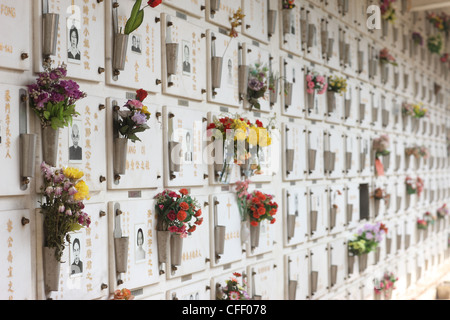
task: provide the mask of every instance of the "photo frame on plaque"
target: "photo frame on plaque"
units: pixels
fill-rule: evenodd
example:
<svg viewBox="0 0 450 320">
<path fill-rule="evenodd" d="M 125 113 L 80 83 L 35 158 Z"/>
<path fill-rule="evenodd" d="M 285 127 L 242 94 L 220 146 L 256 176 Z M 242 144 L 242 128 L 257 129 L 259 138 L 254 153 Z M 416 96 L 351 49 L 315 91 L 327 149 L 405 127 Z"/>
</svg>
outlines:
<svg viewBox="0 0 450 320">
<path fill-rule="evenodd" d="M 212 62 L 207 64 L 208 79 L 207 98 L 209 102 L 232 107 L 240 107 L 241 103 L 239 96 L 239 81 L 238 70 L 239 66 L 242 61 L 239 56 L 240 52 L 239 48 L 241 45 L 238 40 L 218 32 L 206 30 L 207 44 L 207 60 Z"/>
<path fill-rule="evenodd" d="M 110 156 L 106 160 L 108 169 L 107 180 L 108 189 L 116 190 L 127 189 L 148 189 L 162 187 L 163 183 L 163 158 L 161 154 L 154 154 L 153 150 L 162 150 L 163 137 L 163 133 L 162 107 L 155 104 L 146 104 L 151 115 L 150 119 L 147 124 L 151 128 L 137 135 L 142 142 L 136 141 L 136 144 L 129 141 L 126 154 L 126 173 L 120 176 L 120 180 L 117 180 L 114 168 L 114 149 L 115 145 L 114 140 L 116 136 L 113 127 L 114 107 L 120 107 L 123 111 L 123 106 L 127 103 L 128 99 L 110 97 L 106 99 L 106 119 L 107 151 Z M 133 99 L 135 98 L 135 93 L 128 96 Z"/>
<path fill-rule="evenodd" d="M 17 1 L 11 0 L 4 0 L 2 3 L 2 19 L 0 23 L 0 27 L 4 30 L 9 30 L 3 34 L 2 33 L 0 56 L 0 68 L 11 69 L 21 71 L 29 70 L 31 66 L 31 54 L 32 50 L 30 37 L 23 36 L 25 35 L 23 34 L 31 28 L 31 14 L 32 2 L 29 3 L 18 5 Z"/>
<path fill-rule="evenodd" d="M 139 199 L 140 200 L 128 200 L 108 203 L 108 227 L 109 255 L 112 257 L 109 268 L 111 283 L 117 284 L 117 279 L 120 279 L 130 290 L 150 285 L 159 281 L 158 258 L 158 252 L 156 234 L 156 218 L 154 209 L 155 201 Z M 117 244 L 115 239 L 119 238 L 118 232 L 122 238 L 128 238 L 128 254 L 126 257 L 126 272 L 122 273 L 116 272 L 115 260 L 120 256 L 115 251 Z M 113 291 L 117 289 L 115 284 L 110 290 Z"/>
<path fill-rule="evenodd" d="M 165 186 L 171 187 L 176 186 L 203 186 L 208 177 L 206 176 L 208 171 L 204 155 L 206 143 L 205 139 L 207 122 L 207 116 L 204 112 L 180 107 L 164 106 L 163 110 L 164 118 L 164 172 L 166 173 L 164 179 Z"/>
<path fill-rule="evenodd" d="M 90 6 L 86 5 L 83 0 L 65 0 L 59 1 L 53 0 L 49 0 L 48 6 L 50 9 L 51 13 L 59 14 L 58 39 L 56 46 L 56 55 L 50 57 L 56 65 L 67 64 L 67 74 L 72 78 L 85 80 L 98 83 L 105 81 L 104 69 L 105 71 L 105 52 L 104 48 L 105 38 L 105 3 L 95 3 Z M 43 61 L 42 52 L 43 43 L 42 24 L 43 16 L 41 10 L 34 10 L 33 15 L 33 35 L 36 40 L 34 43 L 34 72 L 43 72 L 42 61 Z"/>
<path fill-rule="evenodd" d="M 109 278 L 108 249 L 108 219 L 106 215 L 107 205 L 103 204 L 86 204 L 85 211 L 91 218 L 91 223 L 90 228 L 84 228 L 79 231 L 69 233 L 70 240 L 65 249 L 61 260 L 66 262 L 61 265 L 61 275 L 60 290 L 57 292 L 51 292 L 52 299 L 58 300 L 97 299 L 109 297 L 110 291 L 108 290 Z M 42 216 L 41 212 L 37 212 L 38 215 Z"/>
<path fill-rule="evenodd" d="M 107 8 L 106 12 L 111 13 L 106 16 L 106 56 L 107 60 L 106 67 L 106 83 L 109 85 L 123 87 L 133 89 L 143 89 L 149 92 L 156 93 L 160 93 L 162 80 L 161 55 L 161 30 L 160 13 L 157 9 L 145 10 L 144 18 L 140 27 L 132 33 L 128 35 L 128 41 L 126 47 L 126 51 L 125 64 L 123 70 L 115 70 L 113 64 L 115 60 L 114 43 L 115 34 L 124 28 L 128 17 L 135 2 L 128 0 L 123 2 L 116 9 L 112 6 L 110 1 L 107 2 Z"/>
<path fill-rule="evenodd" d="M 0 258 L 3 261 L 0 266 L 0 280 L 3 289 L 0 295 L 1 300 L 30 300 L 35 299 L 35 289 L 34 282 L 32 278 L 35 265 L 32 256 L 33 249 L 31 236 L 32 234 L 30 220 L 35 220 L 31 216 L 30 210 L 8 210 L 0 212 L 0 225 L 3 231 L 0 234 L 0 240 L 4 243 L 3 248 L 0 252 Z M 24 224 L 25 218 L 27 222 Z"/>
<path fill-rule="evenodd" d="M 268 34 L 268 2 L 264 0 L 247 1 L 243 0 L 241 5 L 242 11 L 245 16 L 243 20 L 242 29 L 242 33 L 247 36 L 261 42 L 265 43 L 269 43 Z"/>
<path fill-rule="evenodd" d="M 204 29 L 187 20 L 185 20 L 162 12 L 161 16 L 162 34 L 161 32 L 162 45 L 162 63 L 163 93 L 165 94 L 198 101 L 203 101 L 206 90 L 206 65 L 202 62 L 206 61 L 206 34 Z"/>
</svg>

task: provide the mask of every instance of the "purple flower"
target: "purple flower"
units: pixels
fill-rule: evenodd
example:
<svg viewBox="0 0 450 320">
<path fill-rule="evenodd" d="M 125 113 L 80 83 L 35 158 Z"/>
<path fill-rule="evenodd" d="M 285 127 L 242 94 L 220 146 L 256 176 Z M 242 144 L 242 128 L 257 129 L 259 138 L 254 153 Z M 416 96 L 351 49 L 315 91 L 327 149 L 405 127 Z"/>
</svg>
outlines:
<svg viewBox="0 0 450 320">
<path fill-rule="evenodd" d="M 50 186 L 45 189 L 45 193 L 50 196 L 54 191 L 54 188 Z"/>
<path fill-rule="evenodd" d="M 36 108 L 41 109 L 45 106 L 43 105 L 48 102 L 50 98 L 48 93 L 47 92 L 44 92 L 40 93 L 35 102 L 36 104 Z"/>
<path fill-rule="evenodd" d="M 141 113 L 135 113 L 131 119 L 137 124 L 135 125 L 141 125 L 146 123 L 147 119 L 145 115 Z"/>
<path fill-rule="evenodd" d="M 60 205 L 58 211 L 59 213 L 63 213 L 65 210 L 65 206 L 64 205 Z"/>
<path fill-rule="evenodd" d="M 56 187 L 54 192 L 55 194 L 55 196 L 60 196 L 62 195 L 62 191 L 63 191 L 61 187 Z"/>
<path fill-rule="evenodd" d="M 78 192 L 76 188 L 72 186 L 73 187 L 70 187 L 68 191 L 71 196 L 77 193 Z"/>
<path fill-rule="evenodd" d="M 253 79 L 250 79 L 248 84 L 249 88 L 255 91 L 259 91 L 264 87 L 264 83 L 259 81 L 259 80 L 255 78 L 251 78 Z"/>
</svg>

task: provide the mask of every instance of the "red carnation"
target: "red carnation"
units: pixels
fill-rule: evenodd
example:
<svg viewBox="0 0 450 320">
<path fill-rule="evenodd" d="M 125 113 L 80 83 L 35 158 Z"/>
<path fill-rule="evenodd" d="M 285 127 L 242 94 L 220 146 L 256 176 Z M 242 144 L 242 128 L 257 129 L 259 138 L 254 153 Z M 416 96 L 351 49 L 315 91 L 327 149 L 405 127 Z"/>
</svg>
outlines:
<svg viewBox="0 0 450 320">
<path fill-rule="evenodd" d="M 149 0 L 148 3 L 149 6 L 153 8 L 154 8 L 162 3 L 162 0 Z"/>
<path fill-rule="evenodd" d="M 273 218 L 270 222 L 270 224 L 274 224 L 276 221 L 275 217 L 274 220 Z"/>
<path fill-rule="evenodd" d="M 189 233 L 193 233 L 196 229 L 196 226 L 192 226 L 188 231 Z"/>
<path fill-rule="evenodd" d="M 184 211 L 179 211 L 177 215 L 177 219 L 182 222 L 185 220 L 186 220 L 187 216 L 187 213 Z"/>
<path fill-rule="evenodd" d="M 250 224 L 254 227 L 258 226 L 258 222 L 256 221 L 251 221 Z"/>
<path fill-rule="evenodd" d="M 195 213 L 195 217 L 200 217 L 202 214 L 202 210 L 200 209 Z"/>
<path fill-rule="evenodd" d="M 179 191 L 182 195 L 186 195 L 190 192 L 186 189 L 180 189 Z"/>
<path fill-rule="evenodd" d="M 180 208 L 183 210 L 189 210 L 189 206 L 186 202 L 182 202 L 181 204 L 180 202 Z"/>
<path fill-rule="evenodd" d="M 148 95 L 147 91 L 143 90 L 144 89 L 140 89 L 136 91 L 137 95 L 137 100 L 138 100 L 142 102 L 145 100 Z"/>
</svg>

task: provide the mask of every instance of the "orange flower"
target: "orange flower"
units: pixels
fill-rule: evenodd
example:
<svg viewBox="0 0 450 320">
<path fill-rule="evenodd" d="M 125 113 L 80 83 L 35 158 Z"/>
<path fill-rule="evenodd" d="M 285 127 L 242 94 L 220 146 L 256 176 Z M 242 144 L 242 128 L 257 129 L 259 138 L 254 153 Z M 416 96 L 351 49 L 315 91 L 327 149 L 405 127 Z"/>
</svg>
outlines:
<svg viewBox="0 0 450 320">
<path fill-rule="evenodd" d="M 186 195 L 190 193 L 189 192 L 187 189 L 180 189 L 179 191 L 182 195 Z"/>
<path fill-rule="evenodd" d="M 259 193 L 258 191 L 257 196 L 261 201 L 265 201 L 266 199 L 266 195 L 260 192 Z"/>
<path fill-rule="evenodd" d="M 202 210 L 200 209 L 195 213 L 195 217 L 200 217 L 202 214 Z"/>
<path fill-rule="evenodd" d="M 258 222 L 256 221 L 251 221 L 250 224 L 255 227 L 258 226 Z"/>
<path fill-rule="evenodd" d="M 186 212 L 181 210 L 182 211 L 179 211 L 177 215 L 177 219 L 182 222 L 185 220 L 186 220 L 187 216 L 187 213 Z"/>
<path fill-rule="evenodd" d="M 274 209 L 271 209 L 269 213 L 270 213 L 271 216 L 273 216 L 277 213 L 277 209 L 273 208 Z"/>
<path fill-rule="evenodd" d="M 185 202 L 184 202 L 180 203 L 180 205 L 181 209 L 187 211 L 185 210 L 189 210 L 189 205 Z"/>
<path fill-rule="evenodd" d="M 270 223 L 273 224 L 277 221 L 276 220 L 275 218 L 271 220 Z"/>
<path fill-rule="evenodd" d="M 195 223 L 197 225 L 201 225 L 203 222 L 203 218 L 198 219 Z"/>
<path fill-rule="evenodd" d="M 263 207 L 259 207 L 257 211 L 260 216 L 265 214 L 266 213 L 266 209 Z"/>
<path fill-rule="evenodd" d="M 190 233 L 194 232 L 196 230 L 196 226 L 192 226 L 188 231 Z"/>
</svg>

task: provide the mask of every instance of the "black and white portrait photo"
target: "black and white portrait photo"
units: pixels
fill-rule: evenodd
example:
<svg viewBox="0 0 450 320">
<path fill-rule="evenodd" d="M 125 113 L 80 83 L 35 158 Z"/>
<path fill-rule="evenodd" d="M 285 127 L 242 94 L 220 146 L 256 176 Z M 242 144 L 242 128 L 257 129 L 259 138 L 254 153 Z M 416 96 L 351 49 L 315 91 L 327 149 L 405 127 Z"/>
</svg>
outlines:
<svg viewBox="0 0 450 320">
<path fill-rule="evenodd" d="M 185 153 L 184 158 L 184 162 L 187 163 L 192 163 L 193 159 L 193 136 L 191 131 L 186 131 L 184 147 Z"/>
<path fill-rule="evenodd" d="M 188 75 L 192 74 L 191 73 L 191 43 L 187 41 L 183 41 L 183 74 Z"/>
<path fill-rule="evenodd" d="M 83 263 L 81 259 L 81 255 L 82 251 L 81 243 L 83 243 L 81 234 L 72 234 L 71 237 L 71 243 L 69 252 L 70 256 L 71 269 L 70 274 L 72 276 L 82 275 L 83 271 Z"/>
<path fill-rule="evenodd" d="M 72 24 L 72 25 L 68 30 L 68 50 L 67 54 L 68 62 L 78 64 L 82 63 L 81 62 L 81 53 L 79 48 L 80 40 L 80 34 L 79 29 L 74 25 L 76 24 Z"/>
<path fill-rule="evenodd" d="M 81 146 L 82 122 L 79 120 L 74 120 L 72 125 L 69 129 L 69 162 L 75 163 L 79 163 L 82 162 L 83 158 L 83 150 Z"/>
<path fill-rule="evenodd" d="M 136 263 L 140 262 L 145 261 L 146 257 L 146 254 L 144 236 L 145 225 L 136 225 L 135 228 L 135 245 L 136 243 L 135 252 L 135 261 Z"/>
<path fill-rule="evenodd" d="M 132 34 L 132 42 L 131 51 L 135 53 L 140 54 L 142 53 L 141 42 L 141 36 L 139 35 L 134 34 L 133 36 Z"/>
</svg>

